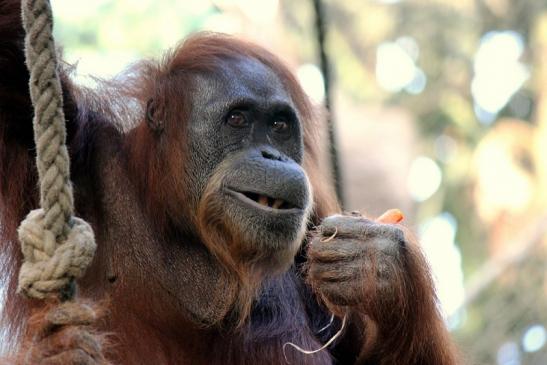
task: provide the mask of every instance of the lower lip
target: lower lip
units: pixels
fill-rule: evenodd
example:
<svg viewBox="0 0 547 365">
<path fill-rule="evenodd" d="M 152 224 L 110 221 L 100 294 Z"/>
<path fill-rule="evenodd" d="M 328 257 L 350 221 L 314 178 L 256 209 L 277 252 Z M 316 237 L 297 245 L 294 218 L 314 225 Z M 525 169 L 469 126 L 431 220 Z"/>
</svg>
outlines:
<svg viewBox="0 0 547 365">
<path fill-rule="evenodd" d="M 249 198 L 243 194 L 239 192 L 232 190 L 227 190 L 227 193 L 243 203 L 253 207 L 270 213 L 281 214 L 291 214 L 300 213 L 303 211 L 298 208 L 282 209 L 278 209 L 263 205 Z"/>
</svg>

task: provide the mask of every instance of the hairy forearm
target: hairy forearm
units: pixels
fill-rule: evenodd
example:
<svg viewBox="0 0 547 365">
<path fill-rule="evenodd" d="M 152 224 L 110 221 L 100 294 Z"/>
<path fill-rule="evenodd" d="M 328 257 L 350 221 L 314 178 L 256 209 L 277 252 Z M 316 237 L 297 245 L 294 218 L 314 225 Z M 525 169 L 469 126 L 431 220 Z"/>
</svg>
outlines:
<svg viewBox="0 0 547 365">
<path fill-rule="evenodd" d="M 393 364 L 408 365 L 456 365 L 455 353 L 450 337 L 439 312 L 433 282 L 426 259 L 410 233 L 403 226 L 396 224 L 386 224 L 355 215 L 336 215 L 324 219 L 316 237 L 313 238 L 309 250 L 308 281 L 330 311 L 340 318 L 347 317 L 350 328 L 340 345 L 351 344 L 355 359 L 349 363 L 389 365 Z"/>
<path fill-rule="evenodd" d="M 364 284 L 365 289 L 370 293 L 370 300 L 365 300 L 362 305 L 353 308 L 354 314 L 364 333 L 358 364 L 377 364 L 434 365 L 438 364 L 449 365 L 457 364 L 455 347 L 446 328 L 444 321 L 439 311 L 432 279 L 425 259 L 416 242 L 407 238 L 399 263 L 391 267 L 388 278 L 389 282 L 370 291 L 371 286 Z M 372 279 L 378 278 L 368 278 L 369 283 Z"/>
</svg>

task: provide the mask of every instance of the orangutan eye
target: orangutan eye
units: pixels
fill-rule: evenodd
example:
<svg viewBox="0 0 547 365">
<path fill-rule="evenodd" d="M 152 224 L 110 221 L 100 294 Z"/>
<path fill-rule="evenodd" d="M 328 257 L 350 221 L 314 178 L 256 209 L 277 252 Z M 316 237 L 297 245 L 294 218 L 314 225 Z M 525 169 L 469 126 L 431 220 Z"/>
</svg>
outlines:
<svg viewBox="0 0 547 365">
<path fill-rule="evenodd" d="M 243 113 L 239 111 L 231 111 L 226 120 L 227 124 L 231 126 L 236 128 L 240 128 L 244 127 L 248 125 L 248 123 L 247 119 Z"/>
<path fill-rule="evenodd" d="M 286 120 L 280 119 L 275 121 L 274 121 L 272 125 L 272 130 L 277 133 L 287 133 L 289 129 L 289 124 Z"/>
</svg>

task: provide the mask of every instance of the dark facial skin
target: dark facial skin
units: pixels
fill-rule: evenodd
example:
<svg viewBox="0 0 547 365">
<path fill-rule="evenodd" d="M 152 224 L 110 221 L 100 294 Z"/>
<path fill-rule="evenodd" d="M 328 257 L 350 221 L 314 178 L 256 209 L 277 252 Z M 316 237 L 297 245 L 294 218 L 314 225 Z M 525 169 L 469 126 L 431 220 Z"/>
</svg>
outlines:
<svg viewBox="0 0 547 365">
<path fill-rule="evenodd" d="M 240 240 L 238 248 L 240 259 L 253 261 L 268 260 L 273 271 L 284 270 L 290 265 L 302 239 L 311 204 L 311 196 L 308 179 L 300 165 L 303 157 L 303 137 L 298 115 L 293 102 L 278 77 L 267 67 L 255 60 L 247 58 L 239 60 L 227 60 L 219 75 L 200 75 L 196 77 L 192 103 L 192 112 L 188 129 L 189 148 L 192 157 L 187 166 L 190 180 L 198 190 L 194 207 L 198 206 L 206 191 L 213 194 L 223 213 L 223 220 Z"/>
</svg>

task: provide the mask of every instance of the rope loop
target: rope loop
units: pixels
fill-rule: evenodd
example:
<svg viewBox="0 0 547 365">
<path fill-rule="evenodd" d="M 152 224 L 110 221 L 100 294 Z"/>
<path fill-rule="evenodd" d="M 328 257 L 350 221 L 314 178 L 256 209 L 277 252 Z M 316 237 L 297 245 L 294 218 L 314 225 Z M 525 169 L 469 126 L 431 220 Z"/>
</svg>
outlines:
<svg viewBox="0 0 547 365">
<path fill-rule="evenodd" d="M 73 217 L 71 221 L 71 226 L 65 241 L 58 242 L 54 233 L 46 227 L 45 213 L 41 208 L 30 212 L 20 226 L 18 232 L 24 259 L 19 275 L 18 291 L 34 298 L 41 299 L 53 296 L 69 284 L 72 279 L 81 277 L 92 260 L 96 249 L 93 231 L 90 225 L 81 219 Z"/>
</svg>

